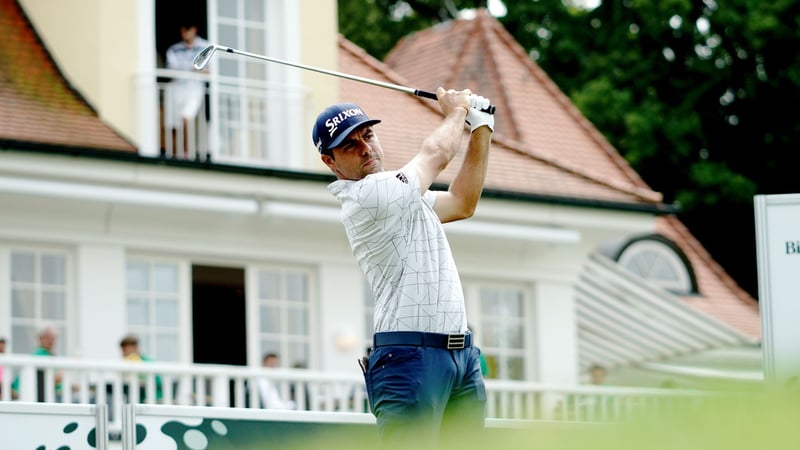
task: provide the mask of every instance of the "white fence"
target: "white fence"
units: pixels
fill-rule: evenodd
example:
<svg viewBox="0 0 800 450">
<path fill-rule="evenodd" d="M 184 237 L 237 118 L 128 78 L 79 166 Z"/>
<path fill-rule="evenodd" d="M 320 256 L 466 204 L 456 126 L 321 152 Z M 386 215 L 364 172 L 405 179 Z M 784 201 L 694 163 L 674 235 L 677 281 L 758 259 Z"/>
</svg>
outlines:
<svg viewBox="0 0 800 450">
<path fill-rule="evenodd" d="M 66 358 L 19 355 L 0 355 L 0 363 L 4 368 L 0 400 L 11 401 L 108 405 L 111 429 L 121 429 L 121 408 L 126 404 L 152 404 L 262 409 L 271 393 L 289 403 L 284 407 L 308 411 L 369 413 L 363 378 L 359 373 L 336 373 L 297 369 L 269 369 L 222 365 L 151 363 L 135 363 L 120 361 L 91 361 Z M 561 386 L 519 381 L 487 380 L 487 417 L 497 419 L 525 419 L 559 421 L 616 422 L 637 414 L 700 402 L 708 393 L 698 391 L 594 386 Z"/>
</svg>

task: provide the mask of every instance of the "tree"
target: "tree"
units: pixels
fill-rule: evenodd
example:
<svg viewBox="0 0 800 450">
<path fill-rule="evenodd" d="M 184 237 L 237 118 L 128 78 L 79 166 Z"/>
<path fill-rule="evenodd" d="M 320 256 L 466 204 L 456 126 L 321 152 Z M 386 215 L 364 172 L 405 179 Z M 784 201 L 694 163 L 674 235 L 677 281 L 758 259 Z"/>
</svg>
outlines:
<svg viewBox="0 0 800 450">
<path fill-rule="evenodd" d="M 428 28 L 439 22 L 455 18 L 460 10 L 467 8 L 486 7 L 487 0 L 425 0 L 409 1 L 387 0 L 366 0 L 358 1 L 338 0 L 338 10 L 339 32 L 358 45 L 377 59 L 382 59 L 395 45 L 403 37 L 412 32 Z"/>
</svg>

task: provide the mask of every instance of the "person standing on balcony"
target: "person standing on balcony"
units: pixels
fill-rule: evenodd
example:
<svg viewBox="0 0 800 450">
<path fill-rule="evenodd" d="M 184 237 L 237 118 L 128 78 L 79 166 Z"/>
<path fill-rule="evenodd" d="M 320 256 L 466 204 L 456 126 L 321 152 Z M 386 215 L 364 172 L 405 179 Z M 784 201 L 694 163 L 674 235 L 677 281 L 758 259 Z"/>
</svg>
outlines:
<svg viewBox="0 0 800 450">
<path fill-rule="evenodd" d="M 373 346 L 366 365 L 362 363 L 371 411 L 376 417 L 381 448 L 435 448 L 438 441 L 482 430 L 484 426 L 486 396 L 478 352 L 468 327 L 461 281 L 442 224 L 472 217 L 481 194 L 486 174 L 494 117 L 480 110 L 489 106 L 489 99 L 472 95 L 470 91 L 446 90 L 440 87 L 436 94 L 444 118 L 424 141 L 415 157 L 399 170 L 383 170 L 384 151 L 373 127 L 381 120 L 371 120 L 358 105 L 346 103 L 331 105 L 318 115 L 311 136 L 323 162 L 338 178 L 327 187 L 342 204 L 341 218 L 353 252 L 373 291 L 375 302 Z M 461 167 L 447 191 L 428 190 L 458 152 L 463 140 L 465 121 L 471 133 Z"/>
<path fill-rule="evenodd" d="M 190 152 L 197 152 L 196 131 L 195 125 L 198 114 L 204 104 L 205 94 L 205 81 L 187 77 L 183 78 L 175 78 L 166 86 L 164 110 L 165 132 L 172 133 L 173 156 L 188 156 Z M 173 70 L 194 72 L 193 59 L 210 44 L 197 34 L 198 30 L 196 21 L 188 20 L 183 22 L 180 28 L 181 41 L 170 46 L 166 52 L 166 67 Z"/>
</svg>

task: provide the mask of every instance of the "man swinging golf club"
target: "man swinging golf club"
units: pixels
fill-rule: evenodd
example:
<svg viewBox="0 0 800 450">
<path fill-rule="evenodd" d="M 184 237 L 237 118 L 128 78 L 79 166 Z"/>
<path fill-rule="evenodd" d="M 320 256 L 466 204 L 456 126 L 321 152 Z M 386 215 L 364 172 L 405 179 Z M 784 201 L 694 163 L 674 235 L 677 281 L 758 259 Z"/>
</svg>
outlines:
<svg viewBox="0 0 800 450">
<path fill-rule="evenodd" d="M 370 119 L 358 105 L 347 103 L 332 105 L 320 113 L 313 128 L 312 139 L 323 161 L 338 177 L 328 188 L 342 203 L 341 218 L 354 254 L 372 289 L 375 300 L 373 350 L 363 368 L 371 410 L 376 417 L 382 448 L 435 448 L 439 440 L 457 434 L 470 433 L 483 428 L 486 397 L 477 348 L 468 329 L 462 286 L 442 224 L 472 217 L 483 188 L 494 121 L 493 115 L 484 111 L 491 105 L 488 99 L 464 91 L 446 90 L 440 87 L 436 93 L 444 119 L 424 141 L 417 154 L 400 170 L 383 170 L 384 151 L 373 127 L 381 120 Z M 463 139 L 465 121 L 472 131 L 462 165 L 447 191 L 430 191 L 430 186 L 458 152 Z"/>
</svg>

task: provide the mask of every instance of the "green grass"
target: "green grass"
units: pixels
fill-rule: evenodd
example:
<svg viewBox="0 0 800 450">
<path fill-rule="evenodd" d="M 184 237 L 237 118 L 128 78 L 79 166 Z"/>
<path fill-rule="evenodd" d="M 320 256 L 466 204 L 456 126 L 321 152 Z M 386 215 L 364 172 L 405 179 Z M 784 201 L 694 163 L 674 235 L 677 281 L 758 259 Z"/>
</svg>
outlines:
<svg viewBox="0 0 800 450">
<path fill-rule="evenodd" d="M 772 394 L 727 395 L 723 397 L 705 399 L 701 405 L 685 405 L 668 412 L 645 414 L 630 419 L 623 423 L 606 425 L 544 422 L 532 422 L 529 427 L 521 429 L 488 429 L 481 434 L 466 429 L 450 439 L 445 439 L 438 448 L 445 450 L 508 450 L 525 449 L 548 450 L 794 450 L 800 449 L 800 392 L 777 392 Z M 372 429 L 356 433 L 333 433 L 299 441 L 291 449 L 374 449 L 378 447 Z M 413 430 L 409 430 L 409 440 L 413 439 Z"/>
</svg>

